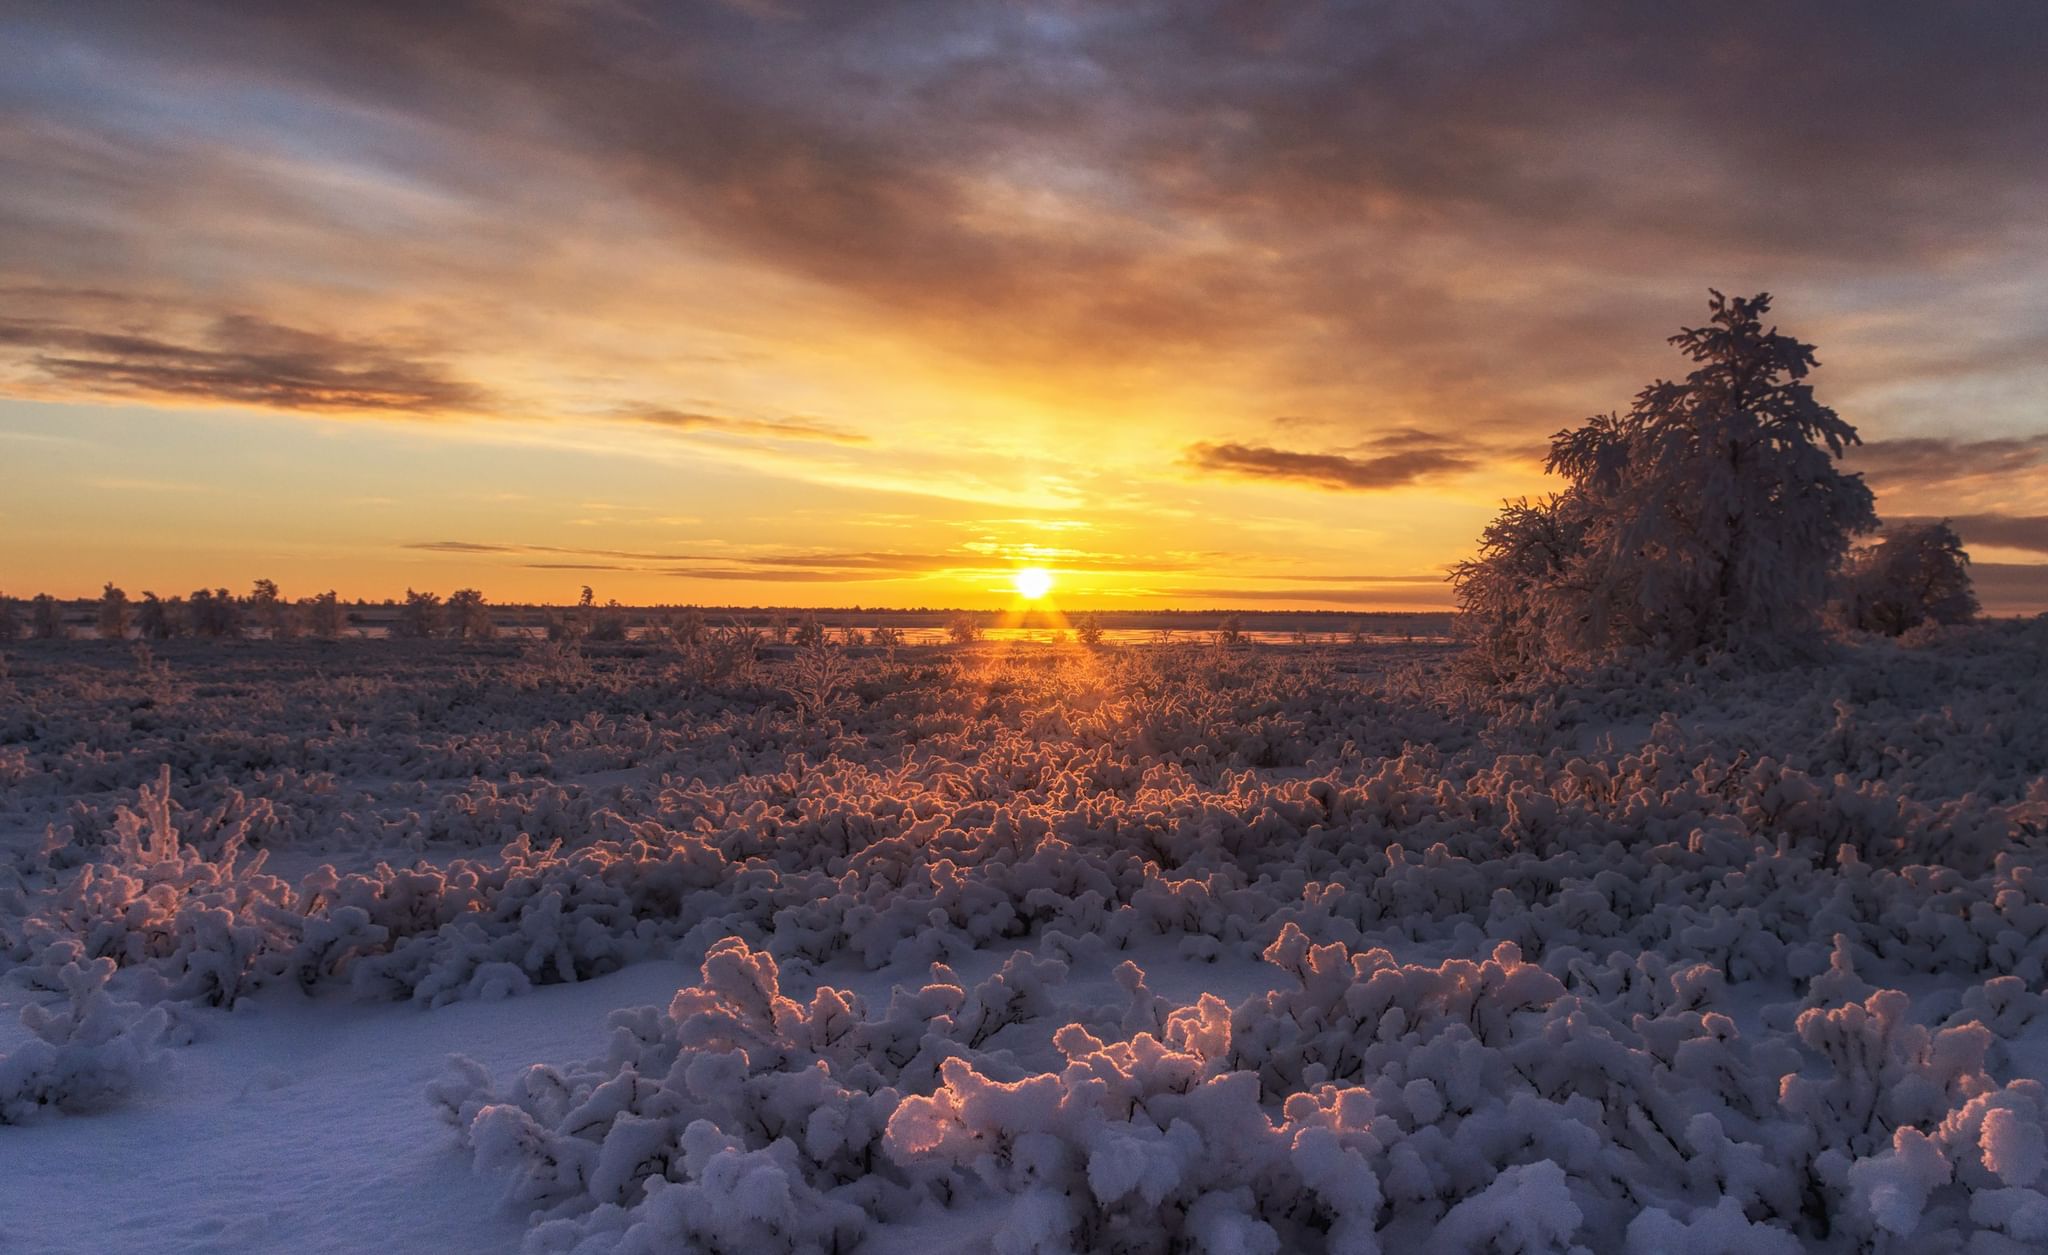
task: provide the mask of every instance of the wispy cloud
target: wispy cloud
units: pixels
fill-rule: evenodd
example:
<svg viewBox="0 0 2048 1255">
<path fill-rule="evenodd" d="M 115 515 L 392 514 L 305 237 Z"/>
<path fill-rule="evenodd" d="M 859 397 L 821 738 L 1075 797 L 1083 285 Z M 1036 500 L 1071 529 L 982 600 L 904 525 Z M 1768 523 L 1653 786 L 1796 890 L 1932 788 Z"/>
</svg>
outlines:
<svg viewBox="0 0 2048 1255">
<path fill-rule="evenodd" d="M 368 412 L 424 415 L 477 410 L 488 402 L 483 390 L 449 376 L 431 362 L 406 356 L 391 347 L 296 329 L 245 315 L 217 318 L 199 343 L 17 320 L 0 321 L 0 349 L 13 349 L 42 380 L 81 392 L 179 402 L 237 405 L 328 413 Z"/>
<path fill-rule="evenodd" d="M 1405 486 L 1431 476 L 1469 470 L 1479 464 L 1474 458 L 1437 447 L 1404 450 L 1362 457 L 1333 453 L 1311 453 L 1235 443 L 1198 443 L 1188 447 L 1184 461 L 1198 470 L 1241 478 L 1277 480 L 1336 490 L 1375 490 Z"/>
<path fill-rule="evenodd" d="M 1921 437 L 1869 440 L 1850 449 L 1846 462 L 1879 485 L 1929 486 L 1982 476 L 2004 477 L 2034 470 L 2048 464 L 2048 433 L 2030 436 L 1975 439 L 1952 437 Z"/>
<path fill-rule="evenodd" d="M 1980 545 L 2048 554 L 2048 515 L 2016 515 L 2000 513 L 1977 513 L 1949 516 L 1947 520 L 1967 545 Z M 1912 524 L 1936 521 L 1933 516 L 1906 516 L 1887 521 L 1900 524 Z"/>
<path fill-rule="evenodd" d="M 784 440 L 813 441 L 852 446 L 871 444 L 869 436 L 816 420 L 804 418 L 760 419 L 658 408 L 623 411 L 622 418 L 666 430 L 684 433 L 710 433 Z"/>
</svg>

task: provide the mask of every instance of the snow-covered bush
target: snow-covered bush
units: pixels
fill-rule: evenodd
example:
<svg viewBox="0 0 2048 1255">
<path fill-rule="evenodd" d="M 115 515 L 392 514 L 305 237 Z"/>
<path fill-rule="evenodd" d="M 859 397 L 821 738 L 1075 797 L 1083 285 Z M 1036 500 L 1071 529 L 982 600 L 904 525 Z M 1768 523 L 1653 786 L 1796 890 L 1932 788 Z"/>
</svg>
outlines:
<svg viewBox="0 0 2048 1255">
<path fill-rule="evenodd" d="M 160 1059 L 158 1047 L 168 1025 L 168 1012 L 161 1006 L 147 1007 L 117 998 L 106 988 L 116 965 L 106 958 L 81 961 L 74 948 L 64 954 L 55 985 L 64 998 L 62 1007 L 54 1010 L 36 1002 L 21 1012 L 22 1023 L 34 1036 L 0 1055 L 0 1125 L 19 1124 L 51 1113 L 91 1111 L 107 1107 L 156 1075 Z"/>
<path fill-rule="evenodd" d="M 1924 624 L 1954 625 L 1971 622 L 1979 609 L 1968 571 L 1968 556 L 1957 533 L 1945 521 L 1888 528 L 1878 542 L 1850 553 L 1839 576 L 1836 611 L 1845 627 L 1897 637 Z"/>
</svg>

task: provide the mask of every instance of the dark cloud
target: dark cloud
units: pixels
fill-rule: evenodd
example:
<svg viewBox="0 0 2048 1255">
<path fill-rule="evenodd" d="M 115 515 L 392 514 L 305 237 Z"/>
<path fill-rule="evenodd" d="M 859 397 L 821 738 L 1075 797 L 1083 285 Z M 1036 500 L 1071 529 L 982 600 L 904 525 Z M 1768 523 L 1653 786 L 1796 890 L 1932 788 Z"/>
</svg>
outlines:
<svg viewBox="0 0 2048 1255">
<path fill-rule="evenodd" d="M 1984 254 L 2037 199 L 2048 152 L 2048 8 L 1829 2 L 1784 7 L 1466 3 L 1421 7 L 1087 0 L 999 5 L 910 0 L 872 3 L 522 5 L 511 0 L 311 7 L 246 0 L 135 0 L 125 4 L 27 6 L 23 45 L 80 38 L 174 72 L 413 118 L 452 149 L 499 156 L 541 183 L 597 180 L 722 247 L 856 295 L 972 353 L 1084 364 L 1259 350 L 1395 405 L 1452 397 L 1479 420 L 1520 421 L 1554 380 L 1605 378 L 1617 328 L 1641 325 L 1648 275 L 1687 294 L 1715 278 L 1833 276 L 1843 267 Z M 57 115 L 71 100 L 29 97 L 20 107 Z M 439 179 L 484 177 L 444 161 Z"/>
<path fill-rule="evenodd" d="M 1474 459 L 1438 448 L 1415 449 L 1362 458 L 1330 453 L 1308 453 L 1232 443 L 1198 443 L 1189 447 L 1183 461 L 1200 470 L 1239 477 L 1280 480 L 1339 490 L 1374 490 L 1404 486 L 1428 476 L 1465 470 L 1478 465 Z"/>
<path fill-rule="evenodd" d="M 432 414 L 476 410 L 487 403 L 481 389 L 448 376 L 432 363 L 407 357 L 385 345 L 351 341 L 237 315 L 216 320 L 199 346 L 144 335 L 106 332 L 20 320 L 0 320 L 0 348 L 15 350 L 37 376 L 90 392 L 164 400 L 255 406 L 282 410 Z"/>
<path fill-rule="evenodd" d="M 1948 516 L 1947 520 L 1967 546 L 1976 545 L 2016 549 L 2048 554 L 2048 515 L 2023 516 L 2000 513 L 1976 513 Z M 1886 520 L 1895 524 L 1915 524 L 1940 521 L 1933 516 L 1909 517 Z"/>
<path fill-rule="evenodd" d="M 224 202 L 257 205 L 276 273 L 390 288 L 439 314 L 437 280 L 456 269 L 519 309 L 529 262 L 588 207 L 628 205 L 657 241 L 791 279 L 863 331 L 1008 369 L 1020 387 L 1121 399 L 1163 382 L 1264 397 L 1291 415 L 1327 414 L 1307 455 L 1245 442 L 1195 446 L 1204 469 L 1350 488 L 1385 486 L 1468 466 L 1473 451 L 1426 442 L 1353 445 L 1361 434 L 1418 423 L 1537 436 L 1625 398 L 1666 360 L 1660 334 L 1696 313 L 1705 284 L 1786 292 L 1787 328 L 1818 339 L 1878 324 L 1860 359 L 1873 377 L 1900 344 L 1923 375 L 1983 344 L 1982 328 L 1920 310 L 2042 273 L 2032 229 L 2048 173 L 2048 5 L 1822 0 L 1797 6 L 1483 2 L 1403 6 L 1157 0 L 656 2 L 535 5 L 506 0 L 287 6 L 263 0 L 26 1 L 10 11 L 12 58 L 0 47 L 0 273 L 31 288 L 164 289 L 202 305 L 227 299 L 180 267 L 193 222 Z M 187 388 L 303 408 L 459 407 L 430 364 L 397 359 L 398 375 L 265 381 L 242 364 L 49 353 L 46 374 L 112 390 L 176 398 Z M 381 252 L 325 184 L 290 175 L 325 163 L 364 182 L 470 208 L 501 237 L 430 236 L 398 226 Z M 835 441 L 831 424 L 657 410 L 647 424 L 714 436 Z M 64 77 L 64 48 L 99 57 L 95 83 Z M 1973 365 L 2008 380 L 2036 357 Z"/>
<path fill-rule="evenodd" d="M 627 411 L 624 417 L 632 421 L 678 432 L 701 432 L 785 440 L 812 441 L 849 445 L 862 445 L 871 443 L 867 436 L 812 419 L 794 418 L 767 420 L 658 408 Z"/>
<path fill-rule="evenodd" d="M 2029 564 L 1973 562 L 1971 566 L 1972 583 L 1985 612 L 1996 615 L 2028 615 L 2048 612 L 2048 564 Z"/>
<path fill-rule="evenodd" d="M 1846 454 L 1847 464 L 1881 485 L 1893 483 L 1908 487 L 1941 484 L 1974 477 L 2012 475 L 2048 464 L 2048 434 L 2034 436 L 1973 439 L 1950 437 L 1922 437 L 1866 441 Z"/>
</svg>

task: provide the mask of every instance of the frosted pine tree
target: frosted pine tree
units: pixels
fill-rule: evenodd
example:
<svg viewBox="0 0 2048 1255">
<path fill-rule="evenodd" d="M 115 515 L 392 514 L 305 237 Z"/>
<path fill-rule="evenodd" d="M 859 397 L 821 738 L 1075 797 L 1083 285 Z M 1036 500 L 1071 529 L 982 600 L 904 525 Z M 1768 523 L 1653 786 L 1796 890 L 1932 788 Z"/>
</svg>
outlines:
<svg viewBox="0 0 2048 1255">
<path fill-rule="evenodd" d="M 1727 647 L 1769 650 L 1797 640 L 1816 627 L 1833 574 L 1855 536 L 1877 526 L 1872 495 L 1858 475 L 1840 470 L 1836 460 L 1858 438 L 1853 427 L 1816 400 L 1806 378 L 1817 363 L 1813 347 L 1763 325 L 1769 294 L 1731 300 L 1715 291 L 1708 325 L 1684 329 L 1669 341 L 1698 365 L 1682 382 L 1660 381 L 1643 390 L 1628 413 L 1597 416 L 1554 437 L 1546 468 L 1570 481 L 1544 520 L 1526 504 L 1510 507 L 1487 533 L 1482 555 L 1454 572 L 1460 603 L 1480 637 L 1499 632 L 1555 658 L 1600 657 L 1637 647 L 1674 655 Z M 1547 575 L 1528 564 L 1550 560 L 1549 539 L 1568 540 L 1572 549 Z"/>
</svg>

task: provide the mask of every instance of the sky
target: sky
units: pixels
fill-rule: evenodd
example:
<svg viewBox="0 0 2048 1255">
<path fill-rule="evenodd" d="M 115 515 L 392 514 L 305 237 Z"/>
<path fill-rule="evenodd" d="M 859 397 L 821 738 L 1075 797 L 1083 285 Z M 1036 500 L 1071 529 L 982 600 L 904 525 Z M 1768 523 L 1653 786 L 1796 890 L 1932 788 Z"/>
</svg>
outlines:
<svg viewBox="0 0 2048 1255">
<path fill-rule="evenodd" d="M 287 593 L 377 598 L 474 586 L 496 601 L 573 601 L 581 586 L 635 604 L 990 606 L 1008 602 L 1015 567 L 1046 567 L 1068 607 L 1447 607 L 1445 576 L 1504 498 L 1544 491 L 1547 438 L 1684 369 L 1664 337 L 1704 318 L 1707 289 L 1773 293 L 1780 327 L 1820 346 L 1816 388 L 1865 438 L 1852 453 L 1887 519 L 1954 517 L 1991 611 L 2048 610 L 2048 6 L 2035 3 L 1385 4 L 755 0 L 294 4 L 14 0 L 0 11 L 0 591 L 90 595 L 105 581 L 167 594 L 274 578 Z"/>
</svg>

